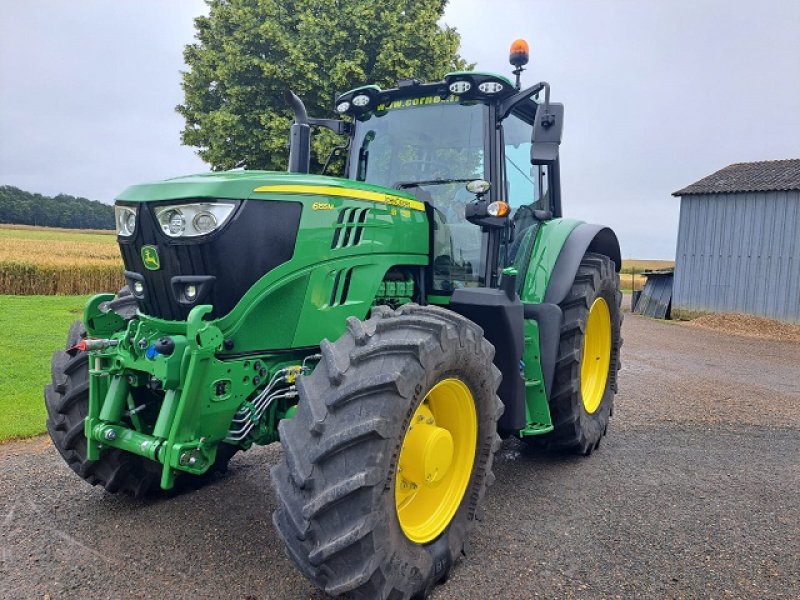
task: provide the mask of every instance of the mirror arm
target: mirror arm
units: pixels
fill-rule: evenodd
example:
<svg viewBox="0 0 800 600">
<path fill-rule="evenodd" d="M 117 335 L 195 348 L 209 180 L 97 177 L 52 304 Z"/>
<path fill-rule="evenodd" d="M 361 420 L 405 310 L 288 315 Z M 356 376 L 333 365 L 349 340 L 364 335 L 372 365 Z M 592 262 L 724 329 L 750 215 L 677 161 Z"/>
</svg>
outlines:
<svg viewBox="0 0 800 600">
<path fill-rule="evenodd" d="M 341 120 L 317 118 L 308 118 L 307 121 L 309 125 L 324 127 L 339 135 L 349 135 L 352 131 L 352 123 Z"/>
<path fill-rule="evenodd" d="M 544 111 L 541 122 L 543 127 L 546 129 L 550 128 L 551 126 L 555 124 L 555 116 L 551 113 L 550 108 L 550 87 L 548 83 L 544 82 L 545 95 L 545 99 L 543 107 Z"/>
<path fill-rule="evenodd" d="M 547 82 L 540 82 L 515 94 L 502 102 L 498 106 L 498 113 L 500 122 L 506 118 L 517 104 L 529 99 L 544 89 L 545 91 L 545 100 L 544 105 L 545 111 L 545 115 L 549 115 L 550 87 Z"/>
</svg>

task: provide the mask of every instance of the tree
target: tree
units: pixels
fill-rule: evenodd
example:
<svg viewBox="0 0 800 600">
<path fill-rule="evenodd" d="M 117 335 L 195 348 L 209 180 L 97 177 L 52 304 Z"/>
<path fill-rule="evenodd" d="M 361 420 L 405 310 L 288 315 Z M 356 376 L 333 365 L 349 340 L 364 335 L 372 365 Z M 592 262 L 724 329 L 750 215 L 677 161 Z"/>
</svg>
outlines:
<svg viewBox="0 0 800 600">
<path fill-rule="evenodd" d="M 27 192 L 12 186 L 0 186 L 0 223 L 19 224 L 67 228 L 114 229 L 114 209 L 110 205 L 84 198 L 62 194 L 52 197 Z"/>
<path fill-rule="evenodd" d="M 292 116 L 282 97 L 285 89 L 291 89 L 302 98 L 311 116 L 332 116 L 334 95 L 367 83 L 392 88 L 400 78 L 416 77 L 422 80 L 438 80 L 449 71 L 464 69 L 468 66 L 458 53 L 460 37 L 455 29 L 438 24 L 448 0 L 398 0 L 390 3 L 371 0 L 207 0 L 211 12 L 195 20 L 197 42 L 186 46 L 184 56 L 189 70 L 183 73 L 184 103 L 176 109 L 187 121 L 181 137 L 184 144 L 197 147 L 199 156 L 215 169 L 229 169 L 243 164 L 252 169 L 285 170 L 288 157 L 288 133 Z M 312 168 L 319 168 L 338 139 L 328 131 L 319 131 L 313 141 Z"/>
</svg>

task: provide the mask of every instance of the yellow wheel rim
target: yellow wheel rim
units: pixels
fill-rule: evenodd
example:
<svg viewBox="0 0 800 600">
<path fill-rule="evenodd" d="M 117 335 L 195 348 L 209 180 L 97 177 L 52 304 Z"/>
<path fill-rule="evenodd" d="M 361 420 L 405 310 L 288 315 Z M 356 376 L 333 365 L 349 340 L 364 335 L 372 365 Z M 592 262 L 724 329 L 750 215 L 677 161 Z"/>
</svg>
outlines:
<svg viewBox="0 0 800 600">
<path fill-rule="evenodd" d="M 400 525 L 405 535 L 415 543 L 424 544 L 438 537 L 450 523 L 461 503 L 472 473 L 477 441 L 477 416 L 473 397 L 468 387 L 458 379 L 450 378 L 441 381 L 432 388 L 414 414 L 404 437 L 397 468 L 395 493 L 396 511 Z"/>
<path fill-rule="evenodd" d="M 602 401 L 607 384 L 611 353 L 612 332 L 610 311 L 605 299 L 598 297 L 593 303 L 589 311 L 584 335 L 581 368 L 581 392 L 583 404 L 587 413 L 592 414 L 597 410 Z"/>
</svg>

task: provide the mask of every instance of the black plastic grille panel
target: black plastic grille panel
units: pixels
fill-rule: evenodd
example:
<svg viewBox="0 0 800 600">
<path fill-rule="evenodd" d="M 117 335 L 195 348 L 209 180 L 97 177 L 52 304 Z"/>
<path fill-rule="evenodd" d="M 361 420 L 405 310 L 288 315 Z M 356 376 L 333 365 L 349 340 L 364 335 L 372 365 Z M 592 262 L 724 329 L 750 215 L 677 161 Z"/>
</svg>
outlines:
<svg viewBox="0 0 800 600">
<path fill-rule="evenodd" d="M 171 281 L 175 276 L 212 276 L 216 278 L 210 285 L 207 297 L 198 299 L 196 304 L 213 304 L 212 317 L 219 317 L 228 313 L 255 282 L 277 266 L 291 259 L 294 251 L 303 204 L 295 202 L 251 200 L 242 202 L 229 222 L 220 230 L 206 236 L 184 240 L 170 238 L 162 232 L 155 218 L 153 209 L 158 206 L 192 202 L 190 200 L 140 204 L 136 230 L 133 239 L 119 241 L 126 270 L 142 275 L 145 287 L 144 296 L 139 301 L 139 308 L 145 314 L 169 320 L 184 320 L 193 306 L 180 304 L 175 297 Z M 140 252 L 143 245 L 151 245 L 157 248 L 160 260 L 160 270 L 149 270 L 144 267 Z"/>
</svg>

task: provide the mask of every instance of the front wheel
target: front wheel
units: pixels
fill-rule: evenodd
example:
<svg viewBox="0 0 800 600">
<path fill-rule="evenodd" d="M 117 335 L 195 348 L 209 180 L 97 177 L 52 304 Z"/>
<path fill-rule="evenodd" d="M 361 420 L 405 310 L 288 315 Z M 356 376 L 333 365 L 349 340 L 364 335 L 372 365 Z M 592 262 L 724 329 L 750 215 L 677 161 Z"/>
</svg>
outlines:
<svg viewBox="0 0 800 600">
<path fill-rule="evenodd" d="M 336 343 L 322 342 L 322 359 L 312 375 L 298 379 L 299 409 L 293 418 L 279 424 L 285 459 L 271 471 L 279 506 L 272 517 L 289 555 L 305 576 L 329 594 L 368 599 L 405 599 L 425 596 L 461 556 L 467 534 L 481 514 L 486 486 L 492 482 L 491 465 L 500 441 L 495 428 L 503 407 L 496 393 L 501 376 L 492 363 L 494 350 L 476 324 L 448 310 L 408 305 L 395 312 L 381 306 L 368 321 L 348 320 L 348 330 Z"/>
</svg>

